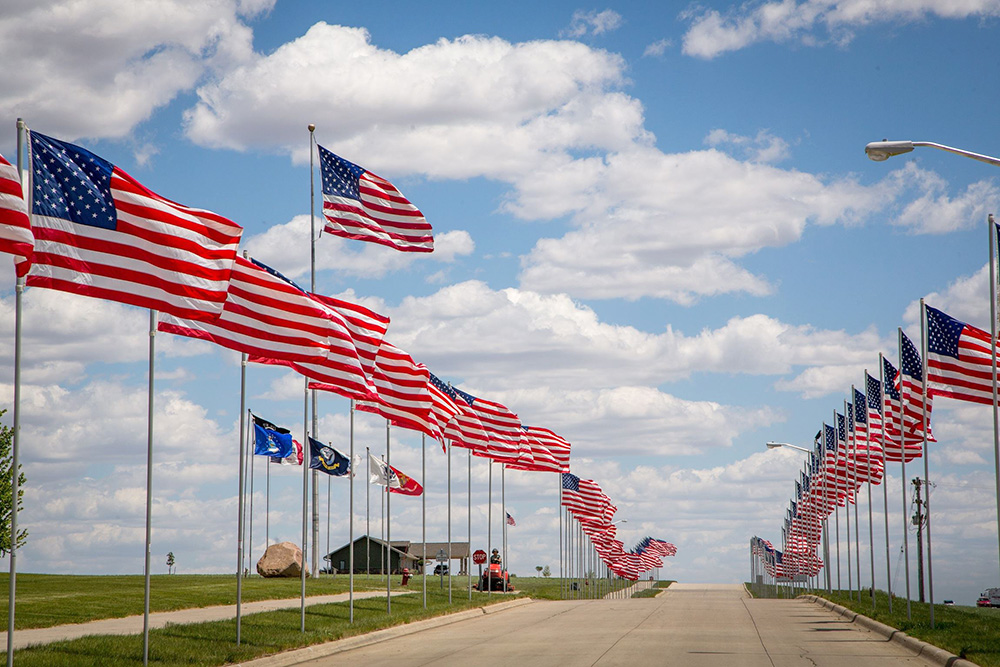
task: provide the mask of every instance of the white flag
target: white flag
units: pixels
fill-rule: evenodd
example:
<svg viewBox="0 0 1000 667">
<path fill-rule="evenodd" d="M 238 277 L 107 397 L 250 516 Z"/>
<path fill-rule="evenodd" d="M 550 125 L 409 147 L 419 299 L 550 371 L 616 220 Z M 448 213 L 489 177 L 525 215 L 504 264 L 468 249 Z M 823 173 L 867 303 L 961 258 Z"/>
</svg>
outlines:
<svg viewBox="0 0 1000 667">
<path fill-rule="evenodd" d="M 392 488 L 402 488 L 398 477 L 393 469 L 381 460 L 377 458 L 373 455 L 369 453 L 370 463 L 370 482 Z"/>
</svg>

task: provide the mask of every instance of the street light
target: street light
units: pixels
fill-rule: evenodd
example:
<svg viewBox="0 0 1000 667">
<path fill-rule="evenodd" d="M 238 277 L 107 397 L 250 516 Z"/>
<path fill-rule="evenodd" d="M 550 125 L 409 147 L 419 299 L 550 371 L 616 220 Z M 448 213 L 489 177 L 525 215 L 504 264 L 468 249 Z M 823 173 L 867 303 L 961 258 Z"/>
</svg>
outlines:
<svg viewBox="0 0 1000 667">
<path fill-rule="evenodd" d="M 871 142 L 866 145 L 865 151 L 870 160 L 881 162 L 886 160 L 890 157 L 910 152 L 916 147 L 930 147 L 960 155 L 996 166 L 1000 166 L 1000 158 L 993 157 L 964 150 L 932 142 L 912 141 L 884 141 Z"/>
<path fill-rule="evenodd" d="M 768 449 L 775 449 L 783 447 L 786 447 L 799 450 L 807 453 L 813 451 L 809 449 L 788 443 L 769 441 L 765 443 Z"/>
<path fill-rule="evenodd" d="M 614 525 L 618 523 L 626 523 L 628 522 L 627 519 L 622 519 L 614 521 L 613 521 L 611 525 Z"/>
</svg>

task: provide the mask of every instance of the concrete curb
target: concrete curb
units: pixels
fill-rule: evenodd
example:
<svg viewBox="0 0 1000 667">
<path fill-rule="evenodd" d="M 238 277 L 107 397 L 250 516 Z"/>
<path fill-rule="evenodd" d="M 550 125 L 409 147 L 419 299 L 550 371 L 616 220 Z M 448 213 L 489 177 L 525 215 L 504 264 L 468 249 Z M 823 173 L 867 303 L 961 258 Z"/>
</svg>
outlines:
<svg viewBox="0 0 1000 667">
<path fill-rule="evenodd" d="M 943 667 L 977 667 L 976 664 L 961 658 L 943 649 L 908 635 L 901 631 L 891 627 L 825 599 L 814 595 L 800 595 L 799 598 L 818 604 L 844 617 L 848 620 L 885 637 L 889 641 L 895 642 L 912 651 L 918 656 L 926 658 Z"/>
<path fill-rule="evenodd" d="M 470 619 L 480 617 L 485 614 L 496 613 L 535 602 L 530 598 L 517 598 L 517 599 L 488 606 L 463 611 L 383 629 L 369 633 L 315 645 L 241 663 L 231 663 L 231 667 L 288 667 L 321 658 L 395 638 L 400 637 Z"/>
</svg>

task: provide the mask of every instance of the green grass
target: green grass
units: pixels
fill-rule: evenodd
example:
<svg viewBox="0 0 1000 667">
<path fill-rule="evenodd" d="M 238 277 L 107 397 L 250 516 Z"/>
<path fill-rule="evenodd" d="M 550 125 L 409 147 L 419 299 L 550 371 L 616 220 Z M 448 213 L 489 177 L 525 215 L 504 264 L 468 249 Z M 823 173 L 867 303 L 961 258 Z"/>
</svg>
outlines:
<svg viewBox="0 0 1000 667">
<path fill-rule="evenodd" d="M 876 606 L 873 612 L 870 594 L 864 593 L 860 602 L 855 592 L 853 601 L 848 595 L 848 591 L 817 591 L 817 595 L 941 648 L 984 667 L 1000 667 L 1000 609 L 935 604 L 934 608 L 935 624 L 931 629 L 929 605 L 925 603 L 911 602 L 912 619 L 907 619 L 906 600 L 896 597 L 893 601 L 893 610 L 891 615 L 888 608 L 888 596 L 882 591 L 876 591 Z"/>
<path fill-rule="evenodd" d="M 392 598 L 392 615 L 387 615 L 385 598 L 355 600 L 355 622 L 350 625 L 348 603 L 311 606 L 306 608 L 306 633 L 300 631 L 301 615 L 298 609 L 249 615 L 242 619 L 240 647 L 235 644 L 235 620 L 195 624 L 174 625 L 150 631 L 149 664 L 167 667 L 186 665 L 212 666 L 248 660 L 292 649 L 370 632 L 379 629 L 488 604 L 486 593 L 473 592 L 472 602 L 468 600 L 467 593 L 456 595 L 453 587 L 453 604 L 449 604 L 447 591 L 428 585 L 428 610 L 423 609 L 419 586 L 413 590 L 416 594 Z M 16 664 L 27 667 L 64 665 L 87 666 L 130 667 L 142 664 L 142 635 L 128 636 L 97 636 L 17 650 L 15 656 Z M 492 596 L 491 603 L 511 599 L 505 596 Z"/>
<path fill-rule="evenodd" d="M 657 581 L 654 586 L 634 593 L 630 596 L 633 598 L 649 598 L 656 597 L 665 588 L 669 587 L 673 580 L 666 580 L 664 581 Z"/>
</svg>

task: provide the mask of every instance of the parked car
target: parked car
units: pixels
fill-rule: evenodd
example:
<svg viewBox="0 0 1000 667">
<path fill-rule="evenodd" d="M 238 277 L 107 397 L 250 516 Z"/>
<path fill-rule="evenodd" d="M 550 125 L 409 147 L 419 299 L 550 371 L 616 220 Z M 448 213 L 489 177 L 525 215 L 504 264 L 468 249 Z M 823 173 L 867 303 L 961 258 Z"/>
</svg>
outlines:
<svg viewBox="0 0 1000 667">
<path fill-rule="evenodd" d="M 943 605 L 948 606 L 954 606 L 954 601 L 949 599 L 945 599 L 947 600 L 943 600 Z"/>
<path fill-rule="evenodd" d="M 985 589 L 977 602 L 977 606 L 990 607 L 1000 607 L 1000 587 L 998 587 Z M 987 602 L 982 603 L 983 599 Z"/>
<path fill-rule="evenodd" d="M 990 607 L 990 602 L 989 598 L 980 596 L 977 601 L 975 606 L 979 607 Z"/>
<path fill-rule="evenodd" d="M 439 564 L 435 566 L 433 574 L 436 575 L 448 575 L 449 573 L 448 569 L 448 565 L 444 564 Z"/>
</svg>

